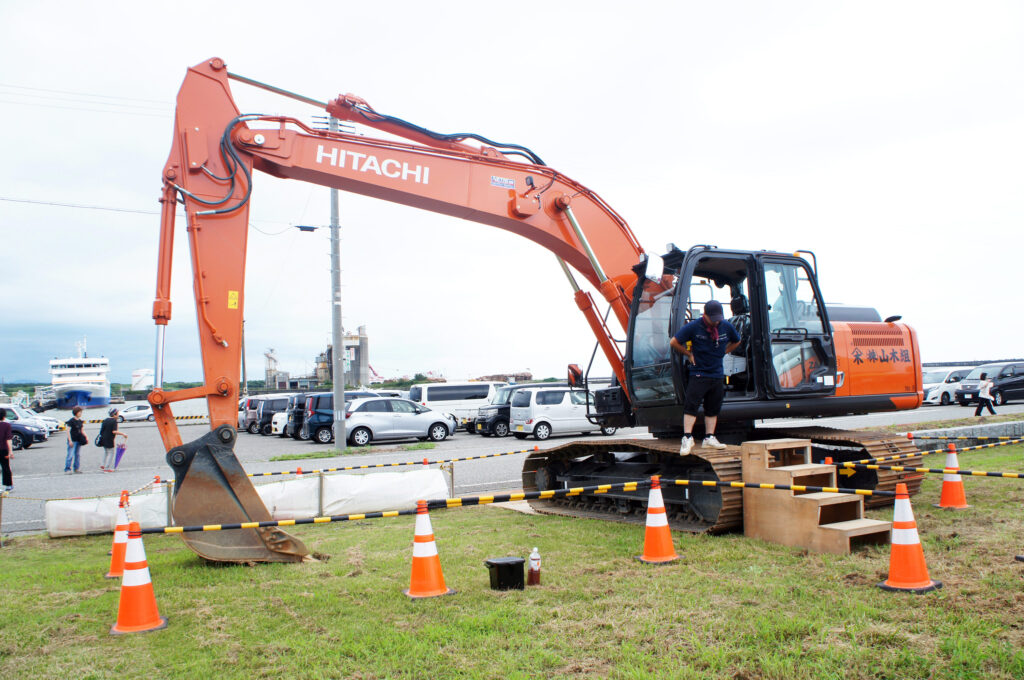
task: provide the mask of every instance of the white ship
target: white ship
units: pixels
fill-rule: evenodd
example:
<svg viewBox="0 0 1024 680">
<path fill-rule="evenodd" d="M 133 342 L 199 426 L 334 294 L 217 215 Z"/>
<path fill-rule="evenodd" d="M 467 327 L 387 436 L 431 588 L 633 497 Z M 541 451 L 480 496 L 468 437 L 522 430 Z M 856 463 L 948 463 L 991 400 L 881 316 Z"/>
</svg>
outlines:
<svg viewBox="0 0 1024 680">
<path fill-rule="evenodd" d="M 110 385 L 107 375 L 109 371 L 109 360 L 103 357 L 97 358 L 89 357 L 86 350 L 86 343 L 84 337 L 82 342 L 76 344 L 79 356 L 71 358 L 58 358 L 50 361 L 51 385 L 56 396 L 57 408 L 70 409 L 77 405 L 86 408 L 103 407 L 110 403 Z"/>
</svg>

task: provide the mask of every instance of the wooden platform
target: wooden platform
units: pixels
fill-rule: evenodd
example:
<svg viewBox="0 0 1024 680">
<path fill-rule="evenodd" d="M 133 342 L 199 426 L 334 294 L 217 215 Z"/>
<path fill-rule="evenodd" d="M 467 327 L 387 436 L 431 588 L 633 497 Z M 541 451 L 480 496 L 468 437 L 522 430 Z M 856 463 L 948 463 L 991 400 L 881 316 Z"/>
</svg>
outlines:
<svg viewBox="0 0 1024 680">
<path fill-rule="evenodd" d="M 803 547 L 813 552 L 845 554 L 862 545 L 889 543 L 892 523 L 863 518 L 863 497 L 849 494 L 744 488 L 743 493 L 744 532 L 746 536 L 790 546 Z M 836 466 L 811 463 L 811 441 L 807 439 L 787 439 L 747 441 L 742 446 L 742 474 L 744 482 L 827 487 L 836 487 Z"/>
</svg>

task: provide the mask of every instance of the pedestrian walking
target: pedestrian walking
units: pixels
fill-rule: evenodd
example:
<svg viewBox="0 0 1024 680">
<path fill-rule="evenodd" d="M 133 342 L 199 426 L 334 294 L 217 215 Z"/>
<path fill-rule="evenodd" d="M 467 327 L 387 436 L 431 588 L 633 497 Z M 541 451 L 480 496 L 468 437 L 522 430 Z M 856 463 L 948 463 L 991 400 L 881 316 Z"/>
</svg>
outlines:
<svg viewBox="0 0 1024 680">
<path fill-rule="evenodd" d="M 13 484 L 11 464 L 13 457 L 12 439 L 13 431 L 10 423 L 6 422 L 7 409 L 0 408 L 0 472 L 0 482 L 3 486 L 5 491 L 13 491 Z"/>
<path fill-rule="evenodd" d="M 105 452 L 103 463 L 101 464 L 100 469 L 105 472 L 114 472 L 115 454 L 115 438 L 120 435 L 126 443 L 127 435 L 117 429 L 118 422 L 117 420 L 118 410 L 115 406 L 108 411 L 108 417 L 102 421 L 98 439 L 100 447 L 104 448 Z"/>
<path fill-rule="evenodd" d="M 80 453 L 82 444 L 87 444 L 88 440 L 84 432 L 84 421 L 81 416 L 83 410 L 81 406 L 75 406 L 72 411 L 72 417 L 65 423 L 67 427 L 67 453 L 64 470 L 64 474 L 81 473 L 80 466 Z"/>
<path fill-rule="evenodd" d="M 984 408 L 987 408 L 991 415 L 996 415 L 992 403 L 991 389 L 994 385 L 993 381 L 987 378 L 987 373 L 982 373 L 980 377 L 979 387 L 978 404 L 974 415 L 980 417 Z"/>
<path fill-rule="evenodd" d="M 725 445 L 721 444 L 715 436 L 717 421 L 725 396 L 723 357 L 740 345 L 740 336 L 732 325 L 724 319 L 722 304 L 714 299 L 706 303 L 701 318 L 685 324 L 669 342 L 672 349 L 686 356 L 692 364 L 685 392 L 684 413 L 684 436 L 681 441 L 680 454 L 687 455 L 694 445 L 692 433 L 701 405 L 704 409 L 705 436 L 701 445 L 706 448 L 724 449 Z"/>
</svg>

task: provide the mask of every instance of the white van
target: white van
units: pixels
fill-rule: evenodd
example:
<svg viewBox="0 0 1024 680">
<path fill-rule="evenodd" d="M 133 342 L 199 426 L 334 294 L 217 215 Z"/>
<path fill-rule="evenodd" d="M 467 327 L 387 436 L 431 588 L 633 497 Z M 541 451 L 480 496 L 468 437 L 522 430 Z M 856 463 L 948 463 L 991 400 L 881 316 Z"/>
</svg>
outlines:
<svg viewBox="0 0 1024 680">
<path fill-rule="evenodd" d="M 949 368 L 925 368 L 923 374 L 923 381 L 924 403 L 935 405 L 949 405 L 955 401 L 955 394 L 961 382 L 974 367 L 951 367 Z"/>
<path fill-rule="evenodd" d="M 510 412 L 510 429 L 516 438 L 523 439 L 532 434 L 537 440 L 543 440 L 555 434 L 581 433 L 586 434 L 598 431 L 605 435 L 613 435 L 617 428 L 611 427 L 601 427 L 589 421 L 587 417 L 587 393 L 581 390 L 573 390 L 567 387 L 538 387 L 540 388 L 519 389 L 512 396 Z"/>
<path fill-rule="evenodd" d="M 507 382 L 482 382 L 442 383 L 423 383 L 411 385 L 408 399 L 433 410 L 454 415 L 460 428 L 468 429 L 476 418 L 480 407 L 488 404 L 494 395 L 497 388 L 505 386 Z"/>
</svg>

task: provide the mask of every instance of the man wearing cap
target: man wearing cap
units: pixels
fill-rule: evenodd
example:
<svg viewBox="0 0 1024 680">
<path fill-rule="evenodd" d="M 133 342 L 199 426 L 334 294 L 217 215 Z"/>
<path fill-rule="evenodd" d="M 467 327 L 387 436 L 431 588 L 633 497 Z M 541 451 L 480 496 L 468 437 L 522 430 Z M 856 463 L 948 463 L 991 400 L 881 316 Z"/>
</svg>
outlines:
<svg viewBox="0 0 1024 680">
<path fill-rule="evenodd" d="M 117 417 L 119 412 L 117 408 L 113 407 L 108 411 L 108 417 L 101 424 L 100 432 L 98 436 L 98 442 L 100 447 L 104 448 L 105 452 L 103 463 L 101 464 L 100 469 L 105 472 L 114 472 L 115 454 L 115 437 L 120 436 L 127 440 L 127 435 L 117 429 L 118 420 Z"/>
<path fill-rule="evenodd" d="M 670 341 L 670 347 L 686 356 L 692 364 L 685 393 L 684 410 L 684 434 L 680 449 L 682 455 L 688 454 L 693 446 L 692 432 L 701 404 L 704 408 L 705 437 L 702 446 L 718 449 L 726 448 L 714 436 L 717 420 L 725 396 L 723 357 L 740 345 L 740 337 L 735 328 L 725 320 L 721 303 L 715 300 L 706 302 L 701 318 L 685 324 Z"/>
</svg>

